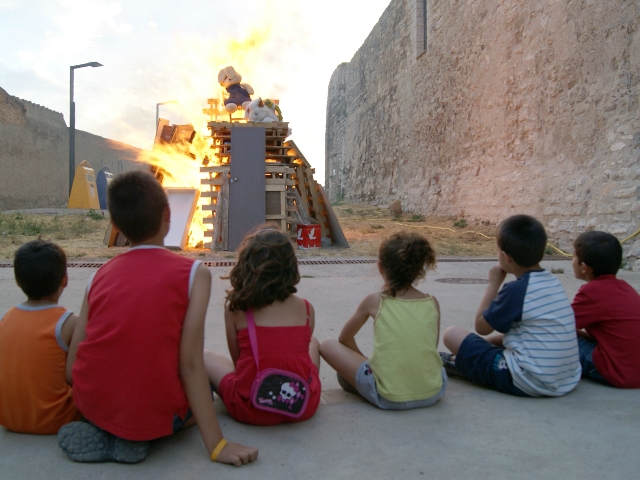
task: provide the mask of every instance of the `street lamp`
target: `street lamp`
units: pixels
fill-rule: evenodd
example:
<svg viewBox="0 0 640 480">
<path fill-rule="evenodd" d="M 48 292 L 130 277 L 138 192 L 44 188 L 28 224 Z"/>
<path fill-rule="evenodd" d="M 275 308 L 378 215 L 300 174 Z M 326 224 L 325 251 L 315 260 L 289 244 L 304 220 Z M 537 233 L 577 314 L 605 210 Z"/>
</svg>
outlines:
<svg viewBox="0 0 640 480">
<path fill-rule="evenodd" d="M 90 62 L 85 64 L 70 66 L 70 115 L 69 138 L 69 195 L 71 191 L 75 173 L 75 114 L 74 91 L 74 70 L 79 68 L 88 67 L 99 67 L 104 66 L 97 62 Z"/>
<path fill-rule="evenodd" d="M 156 127 L 157 127 L 159 120 L 159 107 L 160 105 L 171 104 L 175 104 L 180 103 L 176 100 L 168 100 L 170 101 L 161 102 L 156 104 Z"/>
</svg>

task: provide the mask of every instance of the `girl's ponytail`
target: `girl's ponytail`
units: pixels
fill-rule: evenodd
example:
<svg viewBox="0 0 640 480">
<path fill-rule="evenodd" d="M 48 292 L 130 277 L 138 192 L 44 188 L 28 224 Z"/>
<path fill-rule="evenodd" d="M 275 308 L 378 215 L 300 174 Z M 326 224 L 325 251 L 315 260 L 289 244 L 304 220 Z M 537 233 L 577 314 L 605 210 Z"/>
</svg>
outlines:
<svg viewBox="0 0 640 480">
<path fill-rule="evenodd" d="M 409 232 L 401 232 L 393 235 L 381 244 L 379 252 L 379 259 L 387 281 L 387 293 L 394 297 L 397 292 L 406 289 L 425 276 L 427 270 L 435 268 L 436 262 L 435 252 L 426 238 L 418 234 Z"/>
</svg>

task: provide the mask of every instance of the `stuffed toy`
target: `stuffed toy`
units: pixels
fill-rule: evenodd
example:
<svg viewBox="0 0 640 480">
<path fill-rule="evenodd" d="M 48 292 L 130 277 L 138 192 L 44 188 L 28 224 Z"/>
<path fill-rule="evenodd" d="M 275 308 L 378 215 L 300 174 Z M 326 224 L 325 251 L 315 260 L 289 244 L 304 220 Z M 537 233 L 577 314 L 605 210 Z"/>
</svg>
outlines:
<svg viewBox="0 0 640 480">
<path fill-rule="evenodd" d="M 264 104 L 274 112 L 277 116 L 279 121 L 283 121 L 283 117 L 279 106 L 269 99 L 265 99 L 267 100 L 264 100 Z"/>
<path fill-rule="evenodd" d="M 246 108 L 246 106 L 251 100 L 250 94 L 251 95 L 255 94 L 253 88 L 248 84 L 241 84 L 242 77 L 232 66 L 228 66 L 219 71 L 218 80 L 221 86 L 225 87 L 230 97 L 224 100 L 225 110 L 230 113 L 234 113 L 239 108 Z"/>
<path fill-rule="evenodd" d="M 266 106 L 262 99 L 259 97 L 251 101 L 245 108 L 245 119 L 249 122 L 278 122 L 279 120 L 278 116 L 273 109 Z"/>
</svg>

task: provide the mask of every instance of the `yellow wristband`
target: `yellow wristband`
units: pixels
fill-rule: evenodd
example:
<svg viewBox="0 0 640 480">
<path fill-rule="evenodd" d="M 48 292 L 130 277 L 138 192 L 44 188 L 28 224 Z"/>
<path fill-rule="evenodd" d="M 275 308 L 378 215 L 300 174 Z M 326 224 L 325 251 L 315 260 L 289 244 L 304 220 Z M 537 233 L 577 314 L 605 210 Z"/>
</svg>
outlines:
<svg viewBox="0 0 640 480">
<path fill-rule="evenodd" d="M 213 450 L 210 457 L 211 461 L 216 462 L 219 454 L 227 444 L 228 443 L 226 439 L 222 438 Z"/>
</svg>

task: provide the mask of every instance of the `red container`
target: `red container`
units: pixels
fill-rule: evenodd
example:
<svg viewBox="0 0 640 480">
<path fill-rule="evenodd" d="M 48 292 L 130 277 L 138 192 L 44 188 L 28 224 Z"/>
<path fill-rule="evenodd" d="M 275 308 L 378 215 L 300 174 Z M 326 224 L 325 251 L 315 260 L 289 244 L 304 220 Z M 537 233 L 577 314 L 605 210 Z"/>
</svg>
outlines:
<svg viewBox="0 0 640 480">
<path fill-rule="evenodd" d="M 299 248 L 321 248 L 321 228 L 319 224 L 302 225 L 300 223 L 297 227 L 297 244 Z"/>
</svg>

